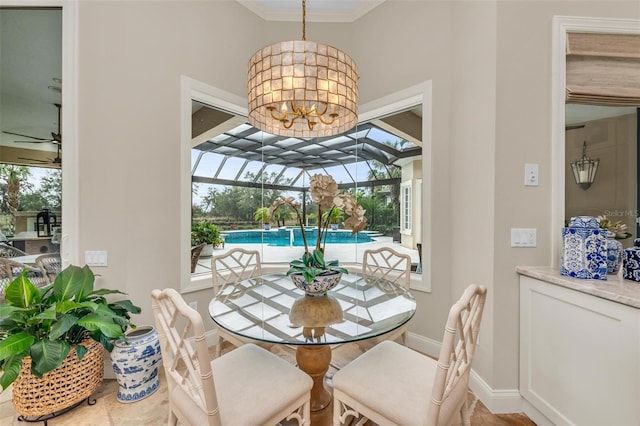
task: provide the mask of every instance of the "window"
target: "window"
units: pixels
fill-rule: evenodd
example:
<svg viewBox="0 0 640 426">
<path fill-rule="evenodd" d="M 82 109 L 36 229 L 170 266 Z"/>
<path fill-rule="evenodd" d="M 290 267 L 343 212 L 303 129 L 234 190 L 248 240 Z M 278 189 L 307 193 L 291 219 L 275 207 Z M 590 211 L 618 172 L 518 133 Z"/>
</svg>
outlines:
<svg viewBox="0 0 640 426">
<path fill-rule="evenodd" d="M 411 231 L 412 211 L 412 189 L 411 182 L 407 182 L 402 184 L 401 188 L 402 194 L 402 203 L 401 226 L 402 231 L 407 233 Z"/>
<path fill-rule="evenodd" d="M 373 141 L 371 150 L 363 141 L 378 123 L 378 118 L 383 117 L 391 119 L 397 111 L 405 111 L 418 116 L 421 123 L 430 123 L 431 101 L 431 87 L 430 82 L 406 90 L 395 97 L 385 98 L 383 108 L 372 104 L 362 108 L 365 112 L 360 114 L 361 125 L 351 134 L 346 134 L 341 138 L 356 138 L 355 142 L 335 139 L 303 144 L 290 138 L 270 143 L 261 137 L 236 134 L 234 126 L 244 123 L 235 122 L 226 129 L 228 139 L 222 148 L 199 150 L 198 146 L 214 140 L 215 134 L 193 137 L 192 118 L 194 102 L 206 105 L 233 116 L 246 117 L 243 99 L 183 76 L 182 85 L 181 120 L 181 203 L 182 207 L 181 226 L 183 237 L 181 241 L 181 289 L 183 293 L 204 289 L 210 287 L 210 281 L 205 274 L 193 277 L 189 272 L 189 236 L 194 198 L 194 186 L 201 190 L 232 180 L 238 181 L 254 162 L 260 162 L 264 165 L 274 167 L 275 180 L 268 182 L 270 187 L 279 186 L 283 180 L 292 179 L 291 186 L 303 186 L 302 180 L 308 175 L 315 173 L 330 173 L 340 183 L 362 182 L 371 179 L 370 175 L 387 176 L 371 165 L 371 161 L 376 160 L 388 165 L 395 165 L 397 158 L 390 157 L 401 151 L 401 158 L 418 156 L 421 162 L 418 166 L 424 170 L 430 163 L 430 131 L 423 135 L 423 141 L 416 144 L 400 144 L 393 140 Z M 383 186 L 390 186 L 395 181 L 395 190 L 383 188 L 378 191 L 381 198 L 374 200 L 379 203 L 395 199 L 394 212 L 396 225 L 399 218 L 401 230 L 407 234 L 418 231 L 422 244 L 423 270 L 429 271 L 429 258 L 430 214 L 423 212 L 413 212 L 414 204 L 412 186 L 410 179 L 406 210 L 403 210 L 403 194 L 399 176 L 391 175 L 384 180 Z M 228 173 L 221 161 L 212 161 L 214 156 L 237 158 L 244 153 L 249 161 L 231 168 L 236 173 Z M 430 292 L 430 275 L 423 273 L 412 285 L 412 289 Z M 341 165 L 335 166 L 326 162 L 309 164 L 319 153 L 330 156 L 334 164 L 337 160 Z M 364 187 L 356 186 L 356 191 L 365 198 L 371 190 L 365 182 Z M 291 260 L 291 254 L 279 249 L 274 251 L 286 256 L 273 261 L 285 262 Z M 360 166 L 353 170 L 344 166 L 355 159 Z M 375 231 L 374 226 L 380 226 L 373 216 L 367 231 Z M 270 161 L 276 154 L 289 161 Z M 375 206 L 366 206 L 372 214 L 377 212 Z M 357 247 L 354 262 L 362 256 Z M 382 236 L 391 239 L 391 228 Z M 429 181 L 427 173 L 421 173 L 427 176 L 426 190 L 428 195 Z M 420 198 L 416 198 L 415 206 L 420 209 Z M 298 168 L 306 168 L 308 173 L 299 173 Z M 407 155 L 407 150 L 415 150 L 415 155 Z M 422 222 L 415 224 L 410 223 L 417 218 Z M 417 249 L 409 247 L 418 258 Z M 252 227 L 259 226 L 253 220 Z M 259 175 L 264 169 L 258 168 Z M 195 155 L 194 149 L 201 151 Z"/>
</svg>

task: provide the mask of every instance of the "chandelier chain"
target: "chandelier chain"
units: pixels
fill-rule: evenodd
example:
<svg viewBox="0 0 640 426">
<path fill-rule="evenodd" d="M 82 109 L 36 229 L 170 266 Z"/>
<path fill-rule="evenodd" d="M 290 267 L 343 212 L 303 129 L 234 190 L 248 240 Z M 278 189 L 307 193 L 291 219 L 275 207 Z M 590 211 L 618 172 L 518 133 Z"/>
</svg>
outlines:
<svg viewBox="0 0 640 426">
<path fill-rule="evenodd" d="M 306 41 L 306 0 L 302 0 L 302 40 L 305 41 Z"/>
</svg>

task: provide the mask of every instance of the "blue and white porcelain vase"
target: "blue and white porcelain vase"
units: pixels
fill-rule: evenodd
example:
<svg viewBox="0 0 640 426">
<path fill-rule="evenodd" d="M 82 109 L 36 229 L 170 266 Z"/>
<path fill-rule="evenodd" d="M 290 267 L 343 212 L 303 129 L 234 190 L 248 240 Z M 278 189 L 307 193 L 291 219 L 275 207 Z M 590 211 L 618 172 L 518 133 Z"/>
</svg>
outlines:
<svg viewBox="0 0 640 426">
<path fill-rule="evenodd" d="M 611 231 L 607 231 L 607 274 L 616 274 L 619 272 L 623 257 L 623 246 L 621 242 L 615 239 L 615 233 Z"/>
<path fill-rule="evenodd" d="M 640 283 L 640 239 L 635 239 L 633 247 L 628 248 L 624 249 L 623 260 L 623 278 L 626 279 L 635 281 Z"/>
<path fill-rule="evenodd" d="M 599 219 L 589 216 L 572 217 L 568 227 L 562 229 L 562 251 L 560 269 L 561 275 L 584 279 L 607 280 L 607 244 L 606 231 L 599 228 Z"/>
<path fill-rule="evenodd" d="M 160 345 L 157 333 L 153 326 L 142 326 L 125 333 L 126 339 L 116 341 L 110 355 L 113 367 L 119 386 L 117 397 L 118 401 L 125 403 L 135 402 L 143 399 L 155 392 L 160 386 L 158 374 L 161 361 Z"/>
</svg>

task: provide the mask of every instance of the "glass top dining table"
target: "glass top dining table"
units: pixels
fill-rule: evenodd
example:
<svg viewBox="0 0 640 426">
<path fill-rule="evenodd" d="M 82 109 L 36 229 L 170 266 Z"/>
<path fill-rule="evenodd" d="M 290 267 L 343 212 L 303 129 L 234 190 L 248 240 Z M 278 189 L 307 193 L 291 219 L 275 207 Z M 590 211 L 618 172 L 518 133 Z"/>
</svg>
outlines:
<svg viewBox="0 0 640 426">
<path fill-rule="evenodd" d="M 404 288 L 382 278 L 368 277 L 353 273 L 344 274 L 338 285 L 324 295 L 312 296 L 297 288 L 288 276 L 283 273 L 265 275 L 226 285 L 214 296 L 209 305 L 209 313 L 216 325 L 235 335 L 259 342 L 296 346 L 297 365 L 312 377 L 314 384 L 311 394 L 311 410 L 316 411 L 326 407 L 331 399 L 330 391 L 324 386 L 324 376 L 328 370 L 331 359 L 331 345 L 369 339 L 389 333 L 409 321 L 415 313 L 416 303 L 410 292 Z"/>
</svg>

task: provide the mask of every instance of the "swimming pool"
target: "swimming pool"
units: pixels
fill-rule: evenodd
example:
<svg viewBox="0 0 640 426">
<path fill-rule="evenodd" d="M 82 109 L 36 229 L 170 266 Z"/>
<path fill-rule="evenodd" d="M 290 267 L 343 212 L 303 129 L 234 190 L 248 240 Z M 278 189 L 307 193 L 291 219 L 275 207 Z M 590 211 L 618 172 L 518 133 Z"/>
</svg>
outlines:
<svg viewBox="0 0 640 426">
<path fill-rule="evenodd" d="M 280 228 L 273 230 L 255 230 L 233 231 L 223 232 L 225 244 L 265 244 L 271 246 L 304 246 L 300 228 Z M 362 232 L 352 235 L 351 231 L 347 230 L 329 230 L 327 233 L 326 244 L 354 244 L 375 241 L 366 233 Z M 317 229 L 310 228 L 305 230 L 307 241 L 310 247 L 316 244 Z"/>
</svg>

